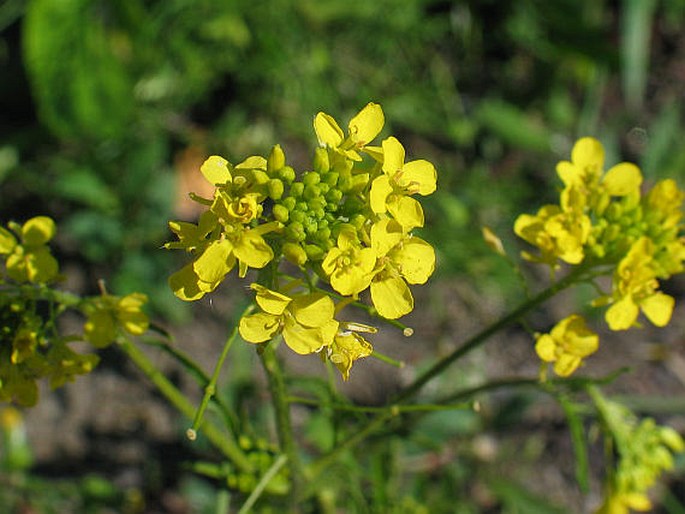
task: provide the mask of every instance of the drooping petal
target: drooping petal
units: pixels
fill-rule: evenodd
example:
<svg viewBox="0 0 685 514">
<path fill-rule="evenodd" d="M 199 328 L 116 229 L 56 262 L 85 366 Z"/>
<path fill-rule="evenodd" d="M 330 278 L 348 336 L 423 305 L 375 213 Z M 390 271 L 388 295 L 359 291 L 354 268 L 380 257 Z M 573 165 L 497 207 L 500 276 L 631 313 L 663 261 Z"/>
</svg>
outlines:
<svg viewBox="0 0 685 514">
<path fill-rule="evenodd" d="M 412 311 L 414 306 L 414 300 L 410 290 L 405 281 L 398 277 L 394 277 L 388 274 L 383 274 L 376 277 L 372 282 L 370 287 L 372 300 L 375 307 L 379 315 L 388 319 L 396 319 Z"/>
<path fill-rule="evenodd" d="M 232 255 L 233 251 L 233 246 L 230 241 L 223 239 L 212 242 L 193 264 L 193 269 L 200 280 L 212 284 L 220 282 L 231 270 L 235 263 L 235 260 Z"/>
<path fill-rule="evenodd" d="M 199 284 L 200 280 L 193 268 L 193 263 L 190 263 L 174 273 L 169 277 L 168 282 L 175 295 L 182 300 L 187 301 L 194 301 L 203 297 L 207 291 L 201 288 Z"/>
<path fill-rule="evenodd" d="M 337 335 L 330 347 L 329 360 L 337 367 L 345 381 L 349 379 L 350 370 L 354 362 L 359 359 L 369 356 L 373 351 L 371 344 L 358 334 L 354 333 L 350 333 L 345 335 Z"/>
<path fill-rule="evenodd" d="M 272 260 L 274 256 L 272 249 L 260 235 L 250 230 L 246 230 L 235 244 L 234 251 L 235 256 L 241 261 L 254 268 L 262 268 Z"/>
</svg>

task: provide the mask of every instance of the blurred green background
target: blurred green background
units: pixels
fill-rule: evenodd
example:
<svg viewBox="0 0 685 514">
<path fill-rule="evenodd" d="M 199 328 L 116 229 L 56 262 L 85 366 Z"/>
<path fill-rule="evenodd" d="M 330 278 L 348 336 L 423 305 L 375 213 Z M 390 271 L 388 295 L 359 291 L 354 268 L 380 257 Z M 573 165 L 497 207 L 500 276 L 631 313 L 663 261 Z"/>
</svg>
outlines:
<svg viewBox="0 0 685 514">
<path fill-rule="evenodd" d="M 113 293 L 147 292 L 156 317 L 177 323 L 190 322 L 189 309 L 173 298 L 166 284 L 167 275 L 179 266 L 178 256 L 159 250 L 169 237 L 166 220 L 195 216 L 182 197 L 199 186 L 197 168 L 208 154 L 219 153 L 235 163 L 252 154 L 266 154 L 274 143 L 281 143 L 289 160 L 300 169 L 307 167 L 315 141 L 311 119 L 320 110 L 332 115 L 343 124 L 370 100 L 381 104 L 387 117 L 385 135 L 396 134 L 414 158 L 428 158 L 438 167 L 439 190 L 427 203 L 427 226 L 421 236 L 436 244 L 439 260 L 438 279 L 476 282 L 481 294 L 505 298 L 517 294 L 510 269 L 481 242 L 480 227 L 488 224 L 516 253 L 511 227 L 517 213 L 532 211 L 556 194 L 555 162 L 568 156 L 575 138 L 589 134 L 602 140 L 610 163 L 623 159 L 638 162 L 648 180 L 671 176 L 683 183 L 685 175 L 684 123 L 682 109 L 685 74 L 685 0 L 519 0 L 511 3 L 498 0 L 2 0 L 0 8 L 0 221 L 48 213 L 58 221 L 57 253 L 64 265 L 78 270 L 80 292 L 94 293 L 98 278 L 106 278 Z M 515 493 L 502 484 L 501 499 Z M 553 512 L 553 510 L 509 510 L 505 512 Z"/>
</svg>

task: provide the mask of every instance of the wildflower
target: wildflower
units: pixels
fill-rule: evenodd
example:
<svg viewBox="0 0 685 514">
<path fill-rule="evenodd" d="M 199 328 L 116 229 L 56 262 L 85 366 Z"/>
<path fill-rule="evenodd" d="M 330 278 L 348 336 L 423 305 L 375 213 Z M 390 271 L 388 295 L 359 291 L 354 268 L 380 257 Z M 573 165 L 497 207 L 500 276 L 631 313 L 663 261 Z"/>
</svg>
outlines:
<svg viewBox="0 0 685 514">
<path fill-rule="evenodd" d="M 674 298 L 657 290 L 659 284 L 652 264 L 653 260 L 654 245 L 648 237 L 643 237 L 634 243 L 626 256 L 619 262 L 614 277 L 613 303 L 606 313 L 605 318 L 611 330 L 625 330 L 635 325 L 640 309 L 654 325 L 661 327 L 666 325 L 670 320 L 674 305 Z"/>
<path fill-rule="evenodd" d="M 435 267 L 435 254 L 432 246 L 420 238 L 407 235 L 402 226 L 397 222 L 386 217 L 372 226 L 371 231 L 371 244 L 378 256 L 376 271 L 370 286 L 372 301 L 378 313 L 382 316 L 389 319 L 396 319 L 410 312 L 414 306 L 414 299 L 407 284 L 424 284 L 433 272 Z"/>
<path fill-rule="evenodd" d="M 537 337 L 535 349 L 539 357 L 546 362 L 554 363 L 554 371 L 557 375 L 565 377 L 571 375 L 581 364 L 584 358 L 597 351 L 599 339 L 597 335 L 587 327 L 584 319 L 580 316 L 574 314 L 562 320 L 553 328 L 549 334 L 544 334 Z"/>
<path fill-rule="evenodd" d="M 401 143 L 394 137 L 389 137 L 382 142 L 383 156 L 382 174 L 374 179 L 371 186 L 369 202 L 373 212 L 380 214 L 388 212 L 407 230 L 417 227 L 422 227 L 424 223 L 423 211 L 420 203 L 410 196 L 418 193 L 423 197 L 434 192 L 436 188 L 436 171 L 434 166 L 426 160 L 416 160 L 405 163 L 405 150 Z"/>
<path fill-rule="evenodd" d="M 369 103 L 349 122 L 349 136 L 345 138 L 343 131 L 331 116 L 322 112 L 318 113 L 314 121 L 314 128 L 320 144 L 339 152 L 347 158 L 356 161 L 360 161 L 361 157 L 358 152 L 366 147 L 380 132 L 384 124 L 384 114 L 379 104 Z"/>
<path fill-rule="evenodd" d="M 46 244 L 54 237 L 56 230 L 55 222 L 50 218 L 45 216 L 38 216 L 28 220 L 21 226 L 15 223 L 10 223 L 9 226 L 12 232 L 0 227 L 0 255 L 7 255 L 5 266 L 9 277 L 18 282 L 47 283 L 56 277 L 58 273 L 58 264 Z"/>
<path fill-rule="evenodd" d="M 329 278 L 331 286 L 339 293 L 344 296 L 356 295 L 368 287 L 371 281 L 376 260 L 376 252 L 371 248 L 362 248 L 354 229 L 350 227 L 341 231 L 338 237 L 338 245 L 330 249 L 322 263 L 322 269 Z"/>
<path fill-rule="evenodd" d="M 147 329 L 149 324 L 147 316 L 141 311 L 142 307 L 147 301 L 146 295 L 139 293 L 133 293 L 123 297 L 105 295 L 96 298 L 86 307 L 87 313 L 87 320 L 84 326 L 84 338 L 94 346 L 100 348 L 107 346 L 115 340 L 121 329 L 133 335 L 143 334 Z"/>
<path fill-rule="evenodd" d="M 354 362 L 359 359 L 371 355 L 373 351 L 372 345 L 357 332 L 349 330 L 342 330 L 337 333 L 332 342 L 326 349 L 326 355 L 331 362 L 337 367 L 346 382 L 349 378 L 350 371 Z"/>
<path fill-rule="evenodd" d="M 282 334 L 285 342 L 295 353 L 306 354 L 318 351 L 325 346 L 330 345 L 338 329 L 338 322 L 333 319 L 335 306 L 332 300 L 324 293 L 312 293 L 297 295 L 290 297 L 257 284 L 252 284 L 251 288 L 257 292 L 255 301 L 263 311 L 240 318 L 239 331 L 245 341 L 256 343 L 264 342 L 273 339 L 277 334 Z"/>
</svg>

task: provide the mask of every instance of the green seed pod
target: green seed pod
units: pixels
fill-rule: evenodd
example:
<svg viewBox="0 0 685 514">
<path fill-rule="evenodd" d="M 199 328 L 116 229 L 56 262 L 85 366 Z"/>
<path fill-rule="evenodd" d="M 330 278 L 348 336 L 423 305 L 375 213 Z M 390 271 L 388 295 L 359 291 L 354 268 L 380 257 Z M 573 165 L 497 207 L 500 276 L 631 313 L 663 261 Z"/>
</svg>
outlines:
<svg viewBox="0 0 685 514">
<path fill-rule="evenodd" d="M 283 181 L 289 184 L 293 183 L 296 177 L 296 174 L 293 168 L 289 166 L 285 166 L 279 170 L 278 175 Z"/>
<path fill-rule="evenodd" d="M 284 186 L 283 182 L 279 179 L 271 179 L 268 184 L 269 197 L 274 200 L 279 200 L 282 196 L 284 192 Z"/>
<path fill-rule="evenodd" d="M 286 242 L 283 246 L 282 250 L 284 255 L 287 260 L 294 264 L 298 266 L 303 266 L 307 261 L 307 255 L 304 249 L 298 244 L 290 242 Z"/>
<path fill-rule="evenodd" d="M 272 177 L 277 172 L 282 169 L 285 165 L 285 155 L 282 149 L 278 143 L 273 148 L 267 160 L 267 171 Z"/>
<path fill-rule="evenodd" d="M 320 147 L 315 150 L 314 161 L 313 159 L 314 168 L 317 172 L 322 173 L 327 172 L 330 168 L 330 163 L 328 153 L 326 149 Z"/>
<path fill-rule="evenodd" d="M 285 206 L 280 204 L 276 204 L 273 208 L 273 215 L 276 220 L 282 223 L 286 223 L 289 219 L 290 212 Z"/>
</svg>

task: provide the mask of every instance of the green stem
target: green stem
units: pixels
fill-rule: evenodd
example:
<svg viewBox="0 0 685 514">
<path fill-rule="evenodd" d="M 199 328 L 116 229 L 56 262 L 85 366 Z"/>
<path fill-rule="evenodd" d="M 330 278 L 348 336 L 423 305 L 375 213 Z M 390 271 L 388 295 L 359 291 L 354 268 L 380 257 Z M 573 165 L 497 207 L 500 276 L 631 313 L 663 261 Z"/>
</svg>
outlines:
<svg viewBox="0 0 685 514">
<path fill-rule="evenodd" d="M 392 400 L 386 410 L 373 418 L 363 427 L 346 440 L 339 443 L 333 451 L 312 464 L 310 477 L 312 481 L 329 466 L 338 460 L 341 455 L 358 444 L 388 420 L 399 413 L 398 406 L 418 393 L 425 384 L 445 370 L 452 363 L 483 344 L 494 334 L 520 319 L 526 314 L 548 299 L 565 289 L 585 279 L 586 268 L 578 267 L 565 277 L 526 301 L 502 318 L 469 339 L 451 353 L 437 362 L 418 377 Z"/>
<path fill-rule="evenodd" d="M 135 364 L 148 378 L 175 408 L 189 419 L 193 419 L 196 410 L 194 405 L 172 384 L 140 349 L 127 339 L 122 339 L 119 346 Z M 205 421 L 202 426 L 202 432 L 213 445 L 232 461 L 234 465 L 242 471 L 252 472 L 252 465 L 236 443 L 209 421 Z"/>
<path fill-rule="evenodd" d="M 237 323 L 225 343 L 221 354 L 216 363 L 214 371 L 210 380 L 205 388 L 205 392 L 200 405 L 195 414 L 191 428 L 189 433 L 195 433 L 202 422 L 202 418 L 207 407 L 216 390 L 216 386 L 222 367 L 230 349 L 238 335 L 238 325 Z M 242 314 L 241 318 L 250 313 L 254 306 L 252 303 Z"/>
<path fill-rule="evenodd" d="M 521 319 L 524 315 L 561 291 L 579 282 L 581 277 L 585 271 L 583 268 L 578 268 L 562 279 L 523 303 L 511 312 L 469 339 L 451 353 L 440 360 L 418 377 L 395 397 L 392 403 L 402 403 L 416 394 L 429 381 L 441 373 L 455 361 L 482 345 L 494 334 Z"/>
<path fill-rule="evenodd" d="M 291 493 L 291 498 L 297 498 L 302 485 L 303 471 L 293 434 L 287 392 L 281 367 L 275 352 L 273 341 L 260 349 L 258 353 L 267 376 L 269 388 L 272 399 L 279 442 L 282 451 L 287 457 L 291 473 L 292 488 Z"/>
</svg>

